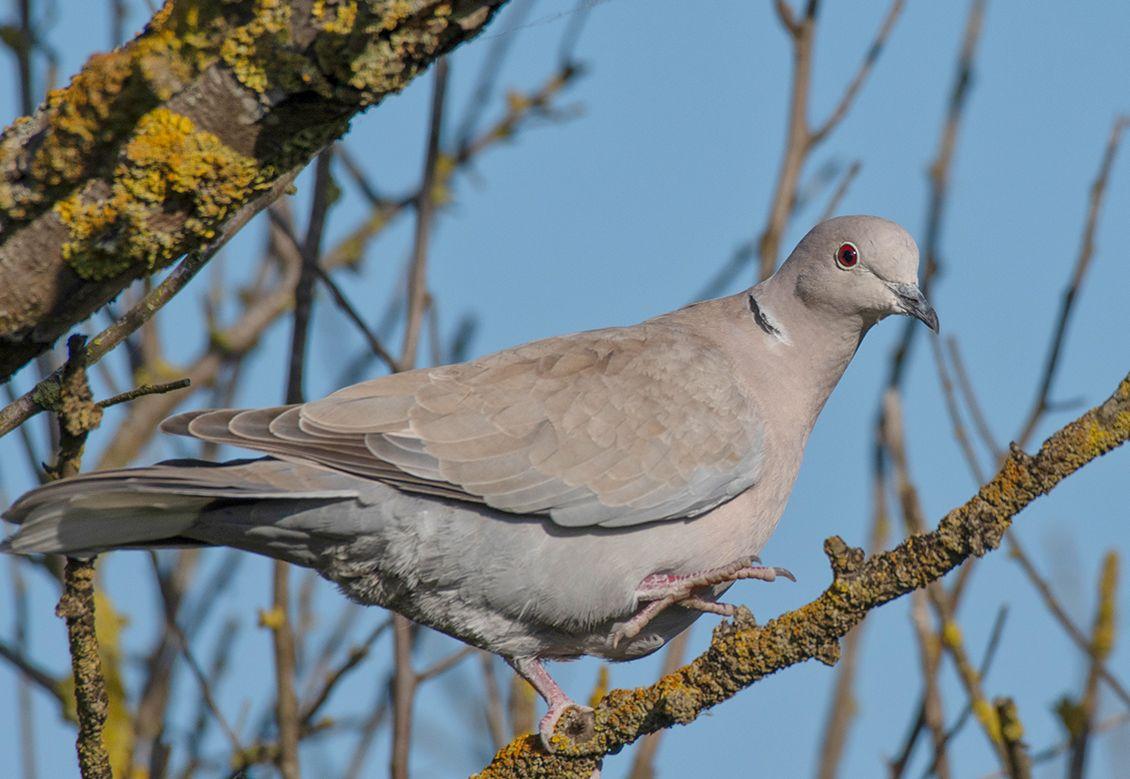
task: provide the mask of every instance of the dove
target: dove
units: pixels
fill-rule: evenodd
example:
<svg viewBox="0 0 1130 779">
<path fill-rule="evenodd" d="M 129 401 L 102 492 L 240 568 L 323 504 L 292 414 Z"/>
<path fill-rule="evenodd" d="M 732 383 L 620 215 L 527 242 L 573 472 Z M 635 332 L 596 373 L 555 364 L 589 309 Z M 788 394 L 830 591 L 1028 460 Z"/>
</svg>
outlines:
<svg viewBox="0 0 1130 779">
<path fill-rule="evenodd" d="M 786 569 L 761 565 L 759 556 L 784 511 L 814 422 L 869 329 L 888 315 L 910 315 L 938 332 L 938 317 L 917 286 L 918 250 L 912 237 L 896 223 L 874 216 L 843 216 L 813 227 L 771 278 L 737 294 L 697 303 L 635 325 L 594 330 L 524 344 L 462 363 L 381 376 L 304 404 L 262 408 L 198 410 L 170 417 L 163 431 L 255 451 L 263 457 L 218 463 L 189 460 L 83 474 L 34 489 L 16 501 L 2 516 L 19 527 L 2 545 L 8 553 L 86 556 L 118 548 L 229 546 L 314 569 L 356 602 L 381 606 L 502 657 L 544 697 L 548 709 L 538 728 L 548 750 L 563 712 L 579 709 L 568 721 L 591 724 L 591 710 L 576 705 L 547 673 L 544 663 L 590 655 L 621 662 L 653 653 L 705 613 L 733 615 L 736 608 L 719 600 L 734 581 L 792 578 Z"/>
</svg>

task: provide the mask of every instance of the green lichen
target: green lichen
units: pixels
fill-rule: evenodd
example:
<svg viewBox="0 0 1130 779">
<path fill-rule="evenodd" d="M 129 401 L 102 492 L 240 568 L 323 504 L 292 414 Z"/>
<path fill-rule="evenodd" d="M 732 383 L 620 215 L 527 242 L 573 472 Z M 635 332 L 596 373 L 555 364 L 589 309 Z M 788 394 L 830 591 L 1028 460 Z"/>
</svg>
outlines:
<svg viewBox="0 0 1130 779">
<path fill-rule="evenodd" d="M 143 116 L 116 166 L 107 196 L 83 189 L 56 204 L 55 211 L 72 236 L 62 247 L 63 257 L 79 276 L 93 280 L 115 276 L 139 262 L 151 270 L 175 258 L 179 247 L 211 239 L 220 224 L 261 185 L 257 183 L 259 172 L 257 161 L 232 151 L 216 135 L 196 129 L 191 119 L 160 107 Z M 170 213 L 188 214 L 184 219 L 162 219 Z"/>
</svg>

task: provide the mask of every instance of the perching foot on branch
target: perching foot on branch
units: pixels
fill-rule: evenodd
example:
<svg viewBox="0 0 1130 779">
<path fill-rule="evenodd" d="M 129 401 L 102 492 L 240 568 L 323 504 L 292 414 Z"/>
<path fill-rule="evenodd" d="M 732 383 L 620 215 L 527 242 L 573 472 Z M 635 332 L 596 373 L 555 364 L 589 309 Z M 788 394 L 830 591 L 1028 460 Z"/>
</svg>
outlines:
<svg viewBox="0 0 1130 779">
<path fill-rule="evenodd" d="M 548 707 L 547 714 L 539 721 L 539 732 L 542 744 L 547 752 L 553 752 L 553 738 L 561 721 L 561 734 L 576 743 L 583 743 L 591 739 L 595 732 L 595 723 L 592 708 L 575 703 L 556 683 L 537 658 L 507 658 L 509 663 L 519 675 L 526 679 L 546 702 Z"/>
<path fill-rule="evenodd" d="M 723 584 L 728 584 L 744 579 L 754 579 L 769 582 L 775 581 L 778 576 L 795 581 L 795 576 L 785 568 L 756 565 L 758 558 L 749 558 L 736 561 L 725 566 L 690 575 L 654 574 L 647 577 L 641 582 L 637 590 L 638 601 L 646 604 L 634 615 L 615 630 L 612 637 L 612 643 L 614 647 L 624 640 L 635 637 L 659 614 L 672 604 L 686 608 L 731 617 L 737 613 L 738 607 L 731 604 L 719 603 L 708 597 L 701 597 L 701 590 Z"/>
</svg>

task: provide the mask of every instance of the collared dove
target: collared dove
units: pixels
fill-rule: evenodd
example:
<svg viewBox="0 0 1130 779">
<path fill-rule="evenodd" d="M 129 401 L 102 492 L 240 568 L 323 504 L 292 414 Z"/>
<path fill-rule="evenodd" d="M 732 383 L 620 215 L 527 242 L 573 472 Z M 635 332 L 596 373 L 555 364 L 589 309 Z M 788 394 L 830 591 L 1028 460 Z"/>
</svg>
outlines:
<svg viewBox="0 0 1130 779">
<path fill-rule="evenodd" d="M 573 704 L 541 665 L 543 660 L 592 655 L 619 661 L 653 653 L 705 612 L 733 614 L 718 598 L 739 578 L 772 580 L 787 570 L 760 566 L 758 556 L 784 511 L 812 425 L 869 328 L 889 314 L 909 314 L 937 331 L 938 318 L 917 287 L 918 250 L 911 236 L 895 223 L 874 216 L 850 216 L 824 221 L 807 234 L 773 277 L 738 294 L 692 305 L 630 327 L 602 329 L 533 342 L 460 364 L 415 370 L 367 381 L 306 404 L 245 410 L 199 410 L 163 422 L 164 431 L 263 452 L 267 457 L 219 464 L 188 460 L 86 474 L 35 489 L 18 500 L 3 516 L 21 527 L 3 545 L 9 552 L 87 555 L 114 548 L 201 545 L 230 546 L 313 568 L 357 602 L 382 606 L 505 658 L 548 702 L 540 730 L 548 749 L 558 717 Z"/>
</svg>

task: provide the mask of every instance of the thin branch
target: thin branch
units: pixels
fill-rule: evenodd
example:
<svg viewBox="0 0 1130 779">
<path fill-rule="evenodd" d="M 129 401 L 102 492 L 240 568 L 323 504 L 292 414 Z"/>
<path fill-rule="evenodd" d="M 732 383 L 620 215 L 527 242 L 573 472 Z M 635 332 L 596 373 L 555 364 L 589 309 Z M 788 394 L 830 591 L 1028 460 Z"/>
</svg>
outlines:
<svg viewBox="0 0 1130 779">
<path fill-rule="evenodd" d="M 862 164 L 861 160 L 855 159 L 849 166 L 841 178 L 839 183 L 829 199 L 824 211 L 821 216 L 821 221 L 831 218 L 838 210 L 850 187 L 861 170 Z"/>
<path fill-rule="evenodd" d="M 892 0 L 881 24 L 859 67 L 836 106 L 826 120 L 815 129 L 809 124 L 808 109 L 811 91 L 813 52 L 818 4 L 811 0 L 807 3 L 803 19 L 797 20 L 786 2 L 779 0 L 775 5 L 777 13 L 792 42 L 792 79 L 785 147 L 767 221 L 758 241 L 760 260 L 759 279 L 768 278 L 775 270 L 784 233 L 795 207 L 799 180 L 805 163 L 812 150 L 819 146 L 845 118 L 883 49 L 905 5 L 905 0 Z"/>
<path fill-rule="evenodd" d="M 1000 734 L 1007 760 L 1007 772 L 1010 779 L 1031 779 L 1031 760 L 1023 740 L 1024 729 L 1018 718 L 1017 708 L 1012 698 L 998 698 L 993 703 L 996 719 L 1000 725 Z"/>
<path fill-rule="evenodd" d="M 923 245 L 923 267 L 920 274 L 920 280 L 923 291 L 928 296 L 934 279 L 941 270 L 940 241 L 948 197 L 950 176 L 959 133 L 973 80 L 975 55 L 980 38 L 987 0 L 973 0 L 964 30 L 963 39 L 949 98 L 945 119 L 936 155 L 929 169 L 930 194 L 927 208 L 925 238 Z M 891 387 L 900 385 L 913 343 L 918 334 L 916 328 L 908 327 L 904 324 L 900 338 L 896 346 L 887 385 Z"/>
<path fill-rule="evenodd" d="M 412 712 L 415 696 L 417 677 L 412 668 L 412 623 L 404 617 L 396 613 L 393 617 L 394 645 L 394 667 L 392 691 L 393 707 L 392 749 L 390 760 L 390 778 L 395 779 L 408 779 L 408 762 L 410 754 Z"/>
<path fill-rule="evenodd" d="M 20 744 L 20 762 L 23 779 L 36 779 L 38 775 L 38 764 L 36 754 L 36 724 L 32 691 L 32 680 L 26 675 L 22 675 L 18 681 L 17 700 L 19 715 L 18 737 Z M 22 562 L 12 555 L 8 560 L 11 577 L 14 623 L 14 651 L 17 656 L 24 657 L 28 649 L 30 614 L 27 584 L 21 568 Z M 62 704 L 62 697 L 56 687 L 53 691 L 58 701 Z M 2 642 L 0 642 L 0 655 L 3 651 Z"/>
<path fill-rule="evenodd" d="M 838 775 L 853 721 L 859 710 L 854 690 L 865 626 L 862 622 L 845 637 L 842 648 L 841 661 L 837 670 L 832 695 L 825 717 L 825 724 L 818 743 L 822 744 L 816 776 L 822 779 L 831 779 Z M 876 554 L 886 546 L 890 525 L 882 467 L 877 461 L 873 470 L 872 487 L 872 517 L 868 540 L 868 554 Z"/>
<path fill-rule="evenodd" d="M 439 61 L 436 67 L 423 176 L 416 206 L 416 221 L 411 266 L 408 283 L 408 312 L 400 363 L 407 368 L 416 363 L 417 345 L 424 319 L 427 296 L 427 269 L 428 243 L 435 206 L 436 175 L 443 121 L 446 89 L 449 69 L 448 61 L 445 57 Z"/>
<path fill-rule="evenodd" d="M 14 667 L 22 677 L 34 684 L 58 703 L 62 711 L 66 708 L 68 702 L 61 689 L 60 680 L 56 679 L 50 672 L 40 666 L 22 652 L 15 646 L 0 639 L 0 656 Z"/>
<path fill-rule="evenodd" d="M 815 146 L 824 140 L 846 116 L 877 61 L 905 5 L 905 0 L 895 0 L 890 6 L 878 30 L 856 72 L 834 109 L 824 122 L 811 132 L 811 145 Z"/>
<path fill-rule="evenodd" d="M 795 38 L 800 35 L 800 27 L 794 15 L 793 9 L 789 6 L 786 0 L 774 0 L 774 8 L 782 25 L 791 36 Z"/>
<path fill-rule="evenodd" d="M 1068 771 L 1068 779 L 1084 779 L 1088 748 L 1097 713 L 1100 671 L 1112 652 L 1115 636 L 1116 604 L 1119 562 L 1117 554 L 1112 551 L 1106 555 L 1100 575 L 1098 589 L 1098 601 L 1093 623 L 1090 645 L 1090 659 L 1083 694 L 1077 708 L 1077 727 L 1072 734 L 1072 747 Z"/>
<path fill-rule="evenodd" d="M 345 661 L 339 666 L 328 674 L 321 688 L 308 705 L 304 707 L 301 718 L 301 722 L 304 728 L 310 727 L 316 717 L 328 700 L 340 682 L 356 669 L 367 656 L 376 642 L 392 624 L 392 618 L 387 618 L 374 627 L 362 642 L 351 649 Z"/>
<path fill-rule="evenodd" d="M 162 394 L 189 387 L 192 379 L 184 378 L 178 380 L 157 384 L 143 384 L 128 391 L 113 396 L 98 402 L 98 406 L 103 409 L 126 402 L 131 401 L 143 396 L 157 394 Z"/>
<path fill-rule="evenodd" d="M 925 773 L 927 777 L 939 772 L 938 767 L 944 764 L 945 758 L 945 748 L 957 735 L 964 727 L 973 712 L 973 706 L 967 701 L 961 713 L 953 725 L 944 731 L 944 735 L 940 743 L 935 744 L 934 754 L 930 765 Z M 991 629 L 989 638 L 980 664 L 978 668 L 978 673 L 982 678 L 986 677 L 996 656 L 1006 620 L 1008 611 L 1006 606 L 1002 606 L 998 613 Z"/>
<path fill-rule="evenodd" d="M 974 426 L 984 445 L 989 451 L 994 462 L 999 462 L 1003 456 L 1003 452 L 989 426 L 964 364 L 956 336 L 950 336 L 946 342 L 960 393 L 973 422 Z"/>
<path fill-rule="evenodd" d="M 217 702 L 213 693 L 209 675 L 204 671 L 193 654 L 187 637 L 182 629 L 176 621 L 168 621 L 167 626 L 174 636 L 181 652 L 200 690 L 203 701 L 208 710 L 220 725 L 234 753 L 238 754 L 242 752 L 243 748 L 237 733 L 227 720 Z"/>
<path fill-rule="evenodd" d="M 1093 657 L 1093 643 L 1075 623 L 1055 594 L 1046 578 L 1039 573 L 1030 557 L 1014 535 L 1008 535 L 1008 555 L 1019 564 L 1026 577 L 1040 596 L 1049 611 L 1079 650 L 1089 657 Z M 1130 710 L 1130 692 L 1122 683 L 1107 667 L 1101 658 L 1096 668 L 1097 674 L 1120 701 Z"/>
<path fill-rule="evenodd" d="M 461 648 L 455 651 L 422 670 L 416 673 L 416 684 L 423 683 L 443 674 L 456 666 L 477 650 L 473 647 L 468 645 Z"/>
<path fill-rule="evenodd" d="M 275 662 L 276 700 L 275 715 L 278 732 L 278 752 L 276 764 L 283 779 L 298 779 L 300 772 L 298 749 L 301 733 L 299 707 L 294 684 L 296 669 L 296 647 L 290 617 L 289 564 L 277 559 L 272 566 L 273 605 L 267 623 L 271 630 Z M 294 290 L 294 316 L 286 388 L 286 403 L 301 403 L 304 398 L 304 375 L 315 280 L 325 222 L 330 203 L 330 174 L 331 152 L 327 149 L 318 156 L 309 222 L 302 248 L 302 262 L 299 278 Z"/>
<path fill-rule="evenodd" d="M 1100 165 L 1099 171 L 1090 189 L 1090 203 L 1082 234 L 1079 252 L 1069 283 L 1063 294 L 1059 315 L 1053 332 L 1036 396 L 1016 438 L 1019 445 L 1025 446 L 1035 432 L 1037 426 L 1048 408 L 1051 391 L 1059 363 L 1066 334 L 1076 299 L 1091 263 L 1095 248 L 1095 236 L 1099 215 L 1118 148 L 1124 131 L 1130 123 L 1130 117 L 1120 116 L 1114 121 Z"/>
<path fill-rule="evenodd" d="M 945 355 L 937 339 L 930 339 L 931 350 L 940 384 L 942 388 L 944 401 L 954 437 L 963 453 L 965 461 L 976 484 L 984 483 L 985 477 L 975 451 L 966 432 L 961 416 L 950 375 L 946 363 Z"/>
<path fill-rule="evenodd" d="M 1032 764 L 1041 764 L 1053 760 L 1066 752 L 1070 749 L 1070 741 L 1064 741 L 1058 744 L 1048 747 L 1032 755 Z M 1096 725 L 1092 730 L 1093 734 L 1107 733 L 1130 723 L 1130 712 L 1122 712 L 1111 716 Z M 986 779 L 995 779 L 1003 775 L 999 773 L 987 775 Z"/>
<path fill-rule="evenodd" d="M 479 651 L 479 657 L 480 667 L 487 698 L 483 713 L 489 734 L 495 750 L 500 749 L 506 742 L 508 738 L 505 727 L 503 706 L 494 669 L 494 655 L 484 651 Z"/>
</svg>

